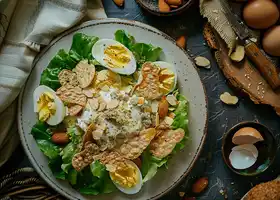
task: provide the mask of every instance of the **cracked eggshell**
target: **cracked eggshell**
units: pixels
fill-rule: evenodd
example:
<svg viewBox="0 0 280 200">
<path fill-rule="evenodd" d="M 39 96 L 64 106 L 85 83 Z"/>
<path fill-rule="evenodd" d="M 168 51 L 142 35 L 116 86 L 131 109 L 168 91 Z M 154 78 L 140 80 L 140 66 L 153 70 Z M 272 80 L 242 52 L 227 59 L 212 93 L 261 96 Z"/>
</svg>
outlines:
<svg viewBox="0 0 280 200">
<path fill-rule="evenodd" d="M 244 149 L 239 149 L 241 150 L 235 150 L 230 153 L 229 158 L 231 164 L 233 168 L 238 169 L 246 169 L 250 167 L 255 164 L 256 160 L 257 160 L 252 152 L 248 151 Z"/>
<path fill-rule="evenodd" d="M 258 149 L 254 146 L 256 145 L 250 144 L 245 144 L 243 145 L 239 145 L 232 148 L 232 151 L 238 151 L 243 150 L 250 151 L 257 160 L 258 154 Z"/>
<path fill-rule="evenodd" d="M 255 144 L 257 142 L 262 141 L 264 140 L 260 132 L 257 130 L 253 128 L 249 127 L 245 127 L 240 129 L 233 135 L 232 142 L 233 143 L 237 145 L 248 144 Z"/>
</svg>

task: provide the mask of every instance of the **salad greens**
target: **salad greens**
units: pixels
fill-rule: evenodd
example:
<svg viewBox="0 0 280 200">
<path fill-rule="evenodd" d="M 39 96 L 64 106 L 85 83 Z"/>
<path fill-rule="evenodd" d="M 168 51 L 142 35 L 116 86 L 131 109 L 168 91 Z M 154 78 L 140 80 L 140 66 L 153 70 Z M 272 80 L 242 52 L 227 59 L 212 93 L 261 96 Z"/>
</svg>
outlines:
<svg viewBox="0 0 280 200">
<path fill-rule="evenodd" d="M 158 60 L 161 53 L 162 53 L 162 49 L 159 47 L 154 47 L 154 46 L 150 44 L 140 43 L 135 43 L 135 41 L 134 37 L 129 35 L 130 34 L 126 34 L 124 30 L 118 30 L 115 34 L 115 40 L 121 43 L 125 46 L 130 50 L 132 51 L 137 61 L 138 65 L 139 66 L 148 61 L 149 61 L 153 62 Z"/>
<path fill-rule="evenodd" d="M 61 86 L 58 79 L 58 74 L 64 69 L 72 70 L 80 60 L 87 59 L 92 60 L 93 58 L 91 52 L 92 47 L 98 40 L 98 38 L 93 36 L 88 36 L 84 34 L 80 33 L 76 33 L 73 37 L 73 41 L 69 53 L 68 53 L 63 49 L 59 50 L 58 52 L 50 62 L 46 69 L 43 72 L 41 76 L 40 85 L 45 85 L 55 90 L 59 88 Z"/>
<path fill-rule="evenodd" d="M 69 120 L 67 132 L 71 141 L 65 146 L 60 146 L 51 142 L 52 127 L 43 122 L 38 121 L 32 128 L 31 133 L 36 141 L 40 149 L 46 156 L 49 162 L 49 166 L 55 177 L 59 179 L 68 180 L 73 187 L 83 194 L 94 195 L 102 193 L 109 193 L 117 189 L 111 180 L 105 166 L 98 161 L 93 162 L 91 165 L 79 172 L 74 169 L 72 165 L 72 157 L 81 150 L 82 132 L 74 124 L 70 125 L 71 119 Z M 86 59 L 92 64 L 99 65 L 93 57 L 91 51 L 94 44 L 98 41 L 99 37 L 89 36 L 81 33 L 77 33 L 73 36 L 73 40 L 69 53 L 62 49 L 54 56 L 47 67 L 43 72 L 41 76 L 40 84 L 45 85 L 55 90 L 61 86 L 58 79 L 58 74 L 64 69 L 72 70 L 79 61 Z M 128 34 L 123 30 L 119 30 L 115 32 L 115 39 L 127 47 L 134 55 L 137 61 L 138 67 L 141 67 L 143 63 L 149 61 L 153 62 L 158 60 L 163 50 L 159 47 L 155 47 L 150 44 L 140 43 L 136 43 L 134 37 Z M 188 102 L 183 95 L 177 94 L 176 96 L 179 103 L 174 113 L 175 117 L 171 127 L 175 129 L 181 128 L 185 130 L 185 136 L 183 140 L 177 144 L 172 153 L 173 154 L 184 147 L 188 138 L 188 111 L 189 107 Z M 161 159 L 155 157 L 149 152 L 149 147 L 141 154 L 141 171 L 143 178 L 143 182 L 150 180 L 157 172 L 158 168 L 167 167 L 167 163 L 171 155 Z M 102 65 L 98 67 L 103 69 Z M 68 120 L 65 117 L 64 122 Z"/>
<path fill-rule="evenodd" d="M 93 58 L 91 51 L 93 46 L 99 39 L 98 37 L 92 36 L 88 36 L 82 33 L 77 33 L 73 36 L 73 40 L 72 45 L 69 52 L 70 56 L 76 61 L 78 62 L 84 59 L 92 60 Z"/>
<path fill-rule="evenodd" d="M 175 116 L 174 120 L 171 126 L 173 130 L 180 128 L 184 129 L 185 133 L 185 135 L 181 142 L 177 143 L 175 147 L 172 152 L 172 154 L 174 154 L 178 151 L 184 148 L 186 143 L 188 139 L 188 114 L 189 106 L 188 102 L 184 96 L 180 94 L 177 94 L 177 99 L 179 102 L 179 104 L 174 112 Z M 149 180 L 157 173 L 157 169 L 163 166 L 167 167 L 167 163 L 169 159 L 172 155 L 170 155 L 164 158 L 161 159 L 154 157 L 150 152 L 148 147 L 142 154 L 141 156 L 142 160 L 142 164 L 141 171 L 143 178 L 144 176 L 143 182 L 145 182 Z"/>
</svg>

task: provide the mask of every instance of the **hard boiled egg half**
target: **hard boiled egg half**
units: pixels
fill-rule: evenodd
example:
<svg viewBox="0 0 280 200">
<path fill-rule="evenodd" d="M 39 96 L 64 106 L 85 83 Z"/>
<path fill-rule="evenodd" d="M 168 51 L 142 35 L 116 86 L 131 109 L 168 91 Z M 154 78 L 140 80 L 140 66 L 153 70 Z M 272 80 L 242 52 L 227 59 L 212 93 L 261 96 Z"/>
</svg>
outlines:
<svg viewBox="0 0 280 200">
<path fill-rule="evenodd" d="M 139 168 L 137 166 L 134 162 L 128 160 L 124 162 L 119 164 L 114 171 L 109 172 L 111 180 L 120 191 L 126 194 L 135 194 L 139 192 L 141 188 L 143 183 L 142 179 L 142 175 Z"/>
<path fill-rule="evenodd" d="M 160 73 L 159 71 L 160 89 L 161 93 L 162 93 L 165 95 L 171 92 L 175 89 L 177 82 L 177 73 L 175 68 L 174 65 L 170 64 L 171 63 L 161 61 L 153 62 L 153 64 L 154 64 L 161 68 Z"/>
<path fill-rule="evenodd" d="M 39 85 L 35 90 L 33 94 L 34 106 L 34 111 L 39 114 L 39 119 L 40 121 L 44 121 L 50 125 L 54 126 L 62 122 L 65 116 L 65 107 L 63 103 L 60 99 L 56 94 L 55 91 L 48 87 L 43 85 Z"/>
<path fill-rule="evenodd" d="M 171 64 L 167 62 L 161 61 L 155 61 L 157 62 L 153 62 L 153 63 L 155 66 L 160 68 L 159 75 L 160 86 L 159 84 L 161 94 L 165 95 L 171 92 L 176 88 L 177 80 L 177 73 L 175 68 L 174 65 Z M 143 78 L 142 74 L 141 73 L 138 79 L 138 84 L 140 84 L 142 82 Z"/>
<path fill-rule="evenodd" d="M 97 41 L 92 48 L 92 54 L 93 56 L 100 64 L 116 73 L 122 74 L 129 75 L 134 73 L 136 69 L 136 61 L 134 56 L 132 52 L 122 44 L 117 41 L 110 39 L 102 39 L 98 41 Z"/>
</svg>

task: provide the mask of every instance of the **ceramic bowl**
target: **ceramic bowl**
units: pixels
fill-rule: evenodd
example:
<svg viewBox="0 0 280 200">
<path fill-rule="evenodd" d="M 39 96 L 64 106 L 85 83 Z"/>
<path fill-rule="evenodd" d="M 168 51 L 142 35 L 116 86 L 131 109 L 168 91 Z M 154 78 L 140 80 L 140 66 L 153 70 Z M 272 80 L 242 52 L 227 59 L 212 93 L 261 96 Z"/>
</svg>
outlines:
<svg viewBox="0 0 280 200">
<path fill-rule="evenodd" d="M 146 10 L 150 13 L 159 16 L 170 16 L 179 14 L 188 9 L 195 1 L 196 0 L 182 0 L 183 2 L 182 6 L 178 7 L 177 9 L 173 9 L 169 12 L 160 12 L 158 6 L 158 0 L 136 0 L 139 5 L 144 9 Z"/>
<path fill-rule="evenodd" d="M 175 41 L 165 34 L 154 28 L 138 22 L 116 19 L 106 19 L 87 22 L 79 26 L 73 28 L 65 32 L 54 40 L 36 58 L 32 71 L 23 88 L 20 97 L 18 105 L 18 122 L 21 141 L 26 153 L 34 167 L 44 180 L 52 187 L 68 199 L 75 200 L 85 200 L 89 199 L 108 200 L 127 200 L 131 199 L 138 200 L 154 200 L 165 194 L 178 184 L 190 171 L 198 157 L 203 146 L 205 140 L 207 129 L 207 102 L 204 88 L 197 70 L 188 55 L 184 50 L 177 46 Z M 78 32 L 103 38 L 107 38 L 114 39 L 114 31 L 122 29 L 134 36 L 137 42 L 151 43 L 164 49 L 160 59 L 174 64 L 178 74 L 178 83 L 180 91 L 188 98 L 190 107 L 189 118 L 189 130 L 191 139 L 184 149 L 172 157 L 168 165 L 168 169 L 160 169 L 154 178 L 144 184 L 140 192 L 135 195 L 126 195 L 117 191 L 110 194 L 104 194 L 96 196 L 83 196 L 75 190 L 65 181 L 55 179 L 48 166 L 48 160 L 40 151 L 34 139 L 30 133 L 32 127 L 38 119 L 33 111 L 33 91 L 39 85 L 40 77 L 42 72 L 59 49 L 70 49 L 73 35 Z"/>
<path fill-rule="evenodd" d="M 276 155 L 277 149 L 277 143 L 271 131 L 265 126 L 259 123 L 253 122 L 242 122 L 232 127 L 228 132 L 224 134 L 222 144 L 222 151 L 223 159 L 226 164 L 230 170 L 237 174 L 245 176 L 254 176 L 259 174 L 265 171 L 273 162 Z M 250 127 L 254 128 L 259 131 L 264 139 L 264 141 L 261 141 L 254 144 L 258 150 L 259 154 L 257 160 L 255 164 L 249 168 L 241 170 L 236 169 L 232 167 L 231 162 L 230 164 L 229 156 L 233 147 L 237 145 L 232 143 L 232 138 L 235 133 L 240 129 L 245 127 Z"/>
</svg>

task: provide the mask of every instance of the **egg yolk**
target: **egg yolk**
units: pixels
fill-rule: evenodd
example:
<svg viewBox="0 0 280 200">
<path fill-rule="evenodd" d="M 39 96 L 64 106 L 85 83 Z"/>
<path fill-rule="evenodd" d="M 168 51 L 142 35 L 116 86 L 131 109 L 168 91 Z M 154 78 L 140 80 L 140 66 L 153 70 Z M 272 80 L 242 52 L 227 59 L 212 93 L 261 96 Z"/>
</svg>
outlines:
<svg viewBox="0 0 280 200">
<path fill-rule="evenodd" d="M 54 102 L 54 98 L 53 95 L 48 92 L 46 92 L 41 94 L 38 101 L 37 102 L 37 111 L 39 114 L 39 120 L 42 121 L 46 121 L 52 116 L 50 115 L 54 115 L 56 111 L 56 107 Z"/>
<path fill-rule="evenodd" d="M 136 185 L 139 181 L 139 173 L 137 169 L 132 165 L 128 163 L 124 163 L 123 165 L 117 167 L 115 171 L 114 172 L 110 172 L 110 175 L 113 181 L 121 186 L 126 188 L 130 188 Z"/>
<path fill-rule="evenodd" d="M 104 51 L 104 55 L 105 55 L 104 61 L 110 66 L 108 67 L 115 68 L 123 68 L 129 63 L 131 58 L 129 53 L 126 48 L 120 45 L 110 45 L 112 46 L 108 46 Z"/>
<path fill-rule="evenodd" d="M 98 72 L 94 80 L 94 83 L 93 87 L 100 89 L 106 86 L 110 87 L 110 86 L 118 88 L 119 87 L 121 83 L 121 79 L 120 75 L 113 72 L 109 70 L 103 70 Z"/>
<path fill-rule="evenodd" d="M 175 81 L 175 74 L 170 70 L 166 68 L 164 68 L 160 70 L 159 75 L 160 86 L 158 87 L 160 87 L 160 91 L 162 94 L 166 94 L 170 92 L 170 90 L 174 87 Z"/>
</svg>

